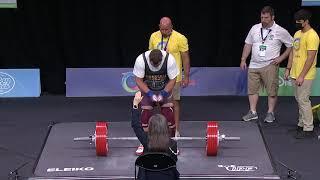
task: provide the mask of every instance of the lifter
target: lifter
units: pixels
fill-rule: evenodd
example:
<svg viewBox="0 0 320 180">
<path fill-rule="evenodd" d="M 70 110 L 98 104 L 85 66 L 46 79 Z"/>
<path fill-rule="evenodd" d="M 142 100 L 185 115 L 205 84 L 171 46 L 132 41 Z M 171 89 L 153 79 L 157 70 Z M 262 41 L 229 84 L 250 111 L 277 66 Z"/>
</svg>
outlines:
<svg viewBox="0 0 320 180">
<path fill-rule="evenodd" d="M 148 122 L 150 117 L 152 116 L 154 107 L 160 106 L 161 115 L 162 114 L 166 117 L 170 131 L 171 136 L 174 136 L 175 132 L 175 125 L 173 109 L 172 94 L 172 90 L 176 82 L 176 78 L 179 73 L 174 57 L 170 54 L 165 51 L 154 49 L 155 50 L 150 50 L 143 53 L 138 56 L 135 62 L 133 73 L 136 77 L 136 83 L 142 94 L 143 98 L 141 102 L 141 110 L 142 108 L 141 120 L 142 126 L 145 132 L 149 131 L 148 130 Z M 141 155 L 143 152 L 143 147 L 141 143 L 136 152 L 137 155 Z"/>
</svg>

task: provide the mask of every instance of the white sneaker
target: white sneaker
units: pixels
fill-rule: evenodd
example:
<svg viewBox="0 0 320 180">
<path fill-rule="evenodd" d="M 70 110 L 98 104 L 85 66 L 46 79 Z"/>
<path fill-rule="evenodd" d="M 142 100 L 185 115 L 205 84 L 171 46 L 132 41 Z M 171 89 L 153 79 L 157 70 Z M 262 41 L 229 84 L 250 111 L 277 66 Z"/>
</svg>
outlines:
<svg viewBox="0 0 320 180">
<path fill-rule="evenodd" d="M 254 113 L 250 110 L 246 115 L 241 118 L 245 121 L 249 121 L 258 119 L 258 114 L 256 113 L 258 112 Z"/>
<path fill-rule="evenodd" d="M 136 155 L 139 156 L 143 154 L 144 148 L 142 144 L 140 144 L 137 149 L 136 151 Z"/>
</svg>

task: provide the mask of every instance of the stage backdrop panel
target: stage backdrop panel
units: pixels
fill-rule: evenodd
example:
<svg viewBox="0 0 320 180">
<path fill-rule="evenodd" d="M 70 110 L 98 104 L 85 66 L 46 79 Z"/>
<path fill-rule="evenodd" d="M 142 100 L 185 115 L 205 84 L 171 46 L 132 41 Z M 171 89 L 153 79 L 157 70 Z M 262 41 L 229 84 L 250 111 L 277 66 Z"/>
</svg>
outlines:
<svg viewBox="0 0 320 180">
<path fill-rule="evenodd" d="M 0 98 L 7 97 L 39 97 L 41 92 L 40 79 L 40 70 L 38 69 L 0 69 Z"/>
<path fill-rule="evenodd" d="M 66 97 L 87 97 L 110 96 L 132 96 L 138 89 L 138 88 L 135 82 L 135 78 L 132 72 L 132 68 L 67 68 L 66 73 Z M 182 96 L 211 96 L 222 95 L 243 96 L 247 96 L 247 71 L 243 71 L 238 67 L 193 67 L 190 72 L 190 85 L 186 88 L 182 88 Z M 279 75 L 279 83 L 280 87 L 278 92 L 279 96 L 293 96 L 293 89 L 291 81 L 285 81 L 283 77 L 284 72 L 284 68 L 280 68 Z M 316 91 L 320 86 L 320 77 L 319 73 L 314 81 L 314 85 L 312 91 L 312 96 L 320 96 L 320 91 Z M 266 96 L 266 92 L 262 89 L 260 95 Z"/>
<path fill-rule="evenodd" d="M 132 72 L 132 68 L 67 68 L 66 73 L 66 97 L 83 97 L 106 96 L 132 96 L 138 89 L 138 88 L 135 82 L 135 78 Z M 247 79 L 247 75 L 246 71 L 242 71 L 237 67 L 221 67 L 217 68 L 207 67 L 197 67 L 191 68 L 190 75 L 190 83 L 188 87 L 182 89 L 182 96 L 199 96 L 222 95 L 246 95 Z"/>
<path fill-rule="evenodd" d="M 294 96 L 293 83 L 289 78 L 289 80 L 285 80 L 284 77 L 285 68 L 280 68 L 279 71 L 279 86 L 278 95 L 281 96 Z M 316 78 L 313 82 L 312 90 L 311 95 L 312 96 L 320 96 L 320 76 L 319 71 L 320 73 L 320 68 L 317 68 L 317 73 L 318 71 Z M 266 96 L 267 94 L 264 88 L 259 95 Z"/>
<path fill-rule="evenodd" d="M 0 8 L 17 8 L 17 0 L 0 0 Z"/>
<path fill-rule="evenodd" d="M 301 2 L 302 6 L 320 6 L 320 0 L 302 0 Z"/>
</svg>

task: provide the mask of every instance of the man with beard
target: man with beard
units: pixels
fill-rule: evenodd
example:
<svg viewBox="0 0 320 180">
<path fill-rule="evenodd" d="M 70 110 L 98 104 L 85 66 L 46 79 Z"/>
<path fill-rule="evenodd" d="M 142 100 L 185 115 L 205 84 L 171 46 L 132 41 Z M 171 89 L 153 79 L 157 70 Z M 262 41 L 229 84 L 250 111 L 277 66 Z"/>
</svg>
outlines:
<svg viewBox="0 0 320 180">
<path fill-rule="evenodd" d="M 168 123 L 170 133 L 171 137 L 175 135 L 176 128 L 175 124 L 173 107 L 172 98 L 172 92 L 176 82 L 176 79 L 179 73 L 174 57 L 170 54 L 165 51 L 154 49 L 141 54 L 137 58 L 134 66 L 133 73 L 136 77 L 136 82 L 142 94 L 143 98 L 140 104 L 142 109 L 141 116 L 141 123 L 143 128 L 146 132 L 148 131 L 149 121 L 153 113 L 154 107 L 160 107 L 161 114 L 164 115 Z M 144 147 L 142 143 L 136 151 L 137 156 L 143 154 Z"/>
<path fill-rule="evenodd" d="M 287 58 L 292 48 L 293 37 L 283 28 L 274 22 L 274 12 L 273 8 L 269 6 L 264 6 L 261 11 L 261 23 L 254 25 L 251 29 L 246 38 L 241 59 L 240 68 L 243 70 L 247 69 L 246 60 L 251 51 L 251 58 L 248 70 L 248 93 L 250 108 L 249 112 L 241 118 L 245 121 L 249 121 L 258 119 L 258 115 L 256 110 L 256 106 L 258 101 L 260 89 L 264 87 L 268 95 L 268 111 L 263 122 L 271 123 L 275 120 L 274 109 L 276 104 L 279 78 L 278 76 L 279 66 L 280 63 Z M 285 43 L 286 48 L 285 52 L 280 55 L 281 45 Z"/>
<path fill-rule="evenodd" d="M 181 101 L 180 94 L 180 87 L 187 87 L 189 83 L 190 63 L 189 50 L 188 39 L 182 34 L 174 30 L 171 19 L 168 17 L 161 17 L 159 25 L 159 30 L 151 34 L 149 41 L 149 50 L 156 49 L 165 51 L 173 55 L 176 61 L 177 66 L 179 69 L 179 74 L 176 79 L 176 83 L 172 93 L 173 97 L 174 109 L 174 116 L 176 128 L 175 136 L 180 137 L 180 124 L 179 126 L 180 118 L 180 99 Z"/>
</svg>

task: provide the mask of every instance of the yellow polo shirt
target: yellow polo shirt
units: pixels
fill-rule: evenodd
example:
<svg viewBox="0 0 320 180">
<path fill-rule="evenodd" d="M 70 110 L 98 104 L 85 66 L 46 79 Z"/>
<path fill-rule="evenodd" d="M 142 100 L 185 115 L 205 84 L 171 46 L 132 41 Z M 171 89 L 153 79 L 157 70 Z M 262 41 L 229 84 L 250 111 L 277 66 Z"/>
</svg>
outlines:
<svg viewBox="0 0 320 180">
<path fill-rule="evenodd" d="M 173 55 L 176 61 L 177 66 L 179 69 L 179 74 L 177 78 L 177 82 L 180 82 L 182 79 L 182 67 L 181 52 L 185 52 L 189 50 L 188 45 L 188 41 L 186 37 L 178 32 L 173 30 L 170 36 L 170 38 L 163 38 L 163 43 L 162 40 L 162 36 L 160 31 L 154 32 L 151 36 L 149 40 L 149 50 L 156 49 L 164 50 L 166 46 L 167 52 L 168 52 Z"/>
<path fill-rule="evenodd" d="M 290 74 L 291 77 L 295 79 L 298 78 L 303 69 L 304 66 L 307 59 L 307 51 L 310 50 L 316 50 L 318 54 L 319 41 L 319 37 L 315 30 L 311 29 L 306 32 L 303 33 L 301 30 L 297 31 L 294 36 L 293 49 L 293 60 L 291 69 Z M 315 79 L 316 75 L 316 71 L 317 53 L 311 67 L 307 73 L 305 77 L 305 79 L 309 79 L 310 80 Z"/>
</svg>

